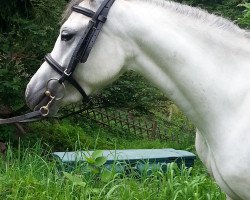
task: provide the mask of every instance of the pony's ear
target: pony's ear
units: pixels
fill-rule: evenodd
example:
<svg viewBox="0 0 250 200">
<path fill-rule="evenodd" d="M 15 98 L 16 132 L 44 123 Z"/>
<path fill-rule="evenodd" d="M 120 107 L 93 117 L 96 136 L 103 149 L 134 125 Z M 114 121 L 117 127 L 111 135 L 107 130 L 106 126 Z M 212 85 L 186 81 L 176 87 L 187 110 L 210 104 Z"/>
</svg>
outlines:
<svg viewBox="0 0 250 200">
<path fill-rule="evenodd" d="M 66 21 L 72 12 L 72 6 L 80 4 L 83 0 L 70 0 L 66 6 L 65 11 L 63 12 L 60 24 L 61 25 Z"/>
</svg>

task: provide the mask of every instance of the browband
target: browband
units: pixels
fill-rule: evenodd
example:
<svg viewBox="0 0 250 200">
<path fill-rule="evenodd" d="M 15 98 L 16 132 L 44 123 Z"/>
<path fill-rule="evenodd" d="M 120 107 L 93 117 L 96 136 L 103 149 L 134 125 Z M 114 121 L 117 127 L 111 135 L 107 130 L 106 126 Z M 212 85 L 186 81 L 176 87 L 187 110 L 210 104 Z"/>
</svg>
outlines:
<svg viewBox="0 0 250 200">
<path fill-rule="evenodd" d="M 92 18 L 94 16 L 95 12 L 87 8 L 82 7 L 78 5 L 74 5 L 71 9 L 76 12 Z"/>
</svg>

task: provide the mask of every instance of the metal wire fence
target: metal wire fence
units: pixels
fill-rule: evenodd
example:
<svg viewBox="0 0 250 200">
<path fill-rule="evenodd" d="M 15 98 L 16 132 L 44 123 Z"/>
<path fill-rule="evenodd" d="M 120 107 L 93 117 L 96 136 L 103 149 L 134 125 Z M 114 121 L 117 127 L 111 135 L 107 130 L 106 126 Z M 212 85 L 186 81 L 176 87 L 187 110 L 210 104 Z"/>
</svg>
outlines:
<svg viewBox="0 0 250 200">
<path fill-rule="evenodd" d="M 74 114 L 77 114 L 105 128 L 111 129 L 115 129 L 127 133 L 131 134 L 137 137 L 149 140 L 165 140 L 174 141 L 180 143 L 187 139 L 189 141 L 194 139 L 194 128 L 190 122 L 190 121 L 185 118 L 180 121 L 171 120 L 167 117 L 163 118 L 158 118 L 153 115 L 148 116 L 146 115 L 140 115 L 136 114 L 133 110 L 125 109 L 124 108 L 120 109 L 99 104 L 99 106 L 92 106 L 87 108 L 80 106 L 72 106 L 68 107 L 63 111 L 64 115 L 62 118 L 64 118 Z"/>
</svg>

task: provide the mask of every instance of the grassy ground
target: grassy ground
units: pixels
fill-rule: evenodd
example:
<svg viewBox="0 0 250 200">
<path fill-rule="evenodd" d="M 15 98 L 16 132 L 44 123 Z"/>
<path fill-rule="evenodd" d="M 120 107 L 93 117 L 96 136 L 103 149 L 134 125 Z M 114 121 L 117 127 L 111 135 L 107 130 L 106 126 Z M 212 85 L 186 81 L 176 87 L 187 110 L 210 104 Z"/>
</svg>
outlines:
<svg viewBox="0 0 250 200">
<path fill-rule="evenodd" d="M 174 164 L 169 165 L 168 171 L 156 170 L 150 175 L 144 174 L 139 174 L 131 168 L 131 173 L 128 174 L 124 172 L 117 173 L 108 171 L 108 175 L 106 168 L 102 166 L 98 167 L 98 171 L 93 171 L 87 166 L 83 169 L 81 165 L 76 165 L 75 169 L 69 172 L 61 165 L 49 157 L 50 153 L 43 151 L 39 144 L 31 148 L 20 149 L 15 152 L 9 148 L 6 159 L 0 161 L 0 199 L 58 199 L 62 200 L 79 199 L 122 199 L 126 200 L 131 199 L 158 199 L 166 199 L 170 200 L 178 199 L 185 200 L 212 199 L 216 200 L 225 199 L 224 195 L 220 190 L 215 183 L 206 173 L 198 161 L 193 168 L 187 169 L 183 167 L 180 169 Z"/>
<path fill-rule="evenodd" d="M 116 129 L 105 129 L 83 120 L 81 122 L 74 120 L 61 120 L 47 122 L 33 123 L 25 128 L 29 134 L 21 142 L 17 141 L 10 141 L 12 148 L 9 148 L 5 159 L 0 159 L 0 199 L 45 199 L 72 200 L 79 199 L 83 200 L 88 199 L 101 199 L 120 200 L 136 199 L 143 200 L 147 199 L 184 200 L 225 200 L 225 195 L 220 190 L 214 181 L 209 176 L 199 160 L 196 161 L 194 167 L 188 169 L 184 167 L 180 169 L 174 164 L 169 165 L 167 172 L 157 169 L 150 174 L 144 173 L 140 174 L 132 168 L 128 168 L 130 173 L 122 171 L 118 173 L 112 170 L 108 170 L 102 165 L 88 163 L 83 166 L 80 164 L 76 164 L 74 170 L 69 171 L 68 168 L 54 160 L 50 156 L 52 151 L 63 151 L 99 149 L 132 149 L 155 148 L 171 148 L 187 150 L 194 152 L 194 132 L 186 133 L 183 140 L 173 141 L 146 140 Z M 171 131 L 181 136 L 183 129 L 175 129 Z M 181 122 L 175 121 L 177 123 L 183 124 L 182 116 L 177 118 Z"/>
</svg>

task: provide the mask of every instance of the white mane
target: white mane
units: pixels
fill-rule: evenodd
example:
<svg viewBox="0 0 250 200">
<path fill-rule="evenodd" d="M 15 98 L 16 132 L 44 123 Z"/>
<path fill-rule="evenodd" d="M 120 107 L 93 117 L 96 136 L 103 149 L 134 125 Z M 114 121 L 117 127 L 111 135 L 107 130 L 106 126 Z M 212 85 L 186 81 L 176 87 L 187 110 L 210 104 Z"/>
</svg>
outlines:
<svg viewBox="0 0 250 200">
<path fill-rule="evenodd" d="M 181 4 L 173 1 L 159 0 L 129 0 L 132 1 L 140 1 L 165 8 L 187 16 L 188 17 L 192 17 L 197 20 L 198 20 L 202 23 L 206 23 L 210 25 L 238 34 L 241 36 L 250 38 L 250 34 L 249 32 L 242 29 L 231 21 L 222 17 L 212 14 L 208 13 L 207 11 L 200 8 L 188 6 L 188 5 Z M 78 4 L 83 1 L 81 0 L 74 0 L 70 1 L 65 10 L 62 17 L 62 22 L 64 22 L 69 16 L 72 12 L 71 7 L 76 4 Z"/>
<path fill-rule="evenodd" d="M 240 34 L 246 34 L 246 31 L 245 31 L 231 21 L 222 17 L 212 14 L 208 13 L 207 11 L 200 8 L 188 6 L 188 5 L 181 4 L 173 1 L 159 0 L 136 0 L 148 3 L 149 3 L 153 5 L 160 6 L 164 8 L 169 9 L 171 10 L 187 16 L 188 17 L 192 17 L 195 19 L 199 20 L 203 23 L 207 23 L 210 25 L 215 26 L 219 28 Z"/>
</svg>

